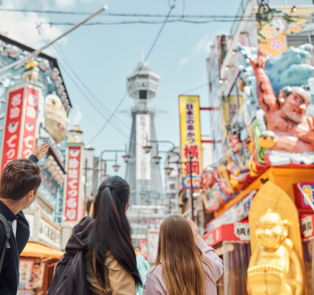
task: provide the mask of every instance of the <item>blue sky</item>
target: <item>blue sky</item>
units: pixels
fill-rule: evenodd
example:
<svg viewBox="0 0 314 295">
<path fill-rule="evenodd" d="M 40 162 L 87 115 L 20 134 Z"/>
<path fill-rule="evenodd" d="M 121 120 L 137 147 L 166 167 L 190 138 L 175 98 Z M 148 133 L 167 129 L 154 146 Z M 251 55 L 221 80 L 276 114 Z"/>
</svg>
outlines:
<svg viewBox="0 0 314 295">
<path fill-rule="evenodd" d="M 103 102 L 109 112 L 113 111 L 126 91 L 126 76 L 131 73 L 141 59 L 148 51 L 161 25 L 142 24 L 86 26 L 79 28 L 60 41 L 53 51 L 49 49 L 45 52 L 57 57 L 62 70 L 69 65 L 94 94 Z M 153 103 L 157 112 L 155 122 L 157 136 L 158 140 L 170 140 L 179 146 L 179 129 L 178 96 L 207 82 L 205 59 L 208 55 L 210 46 L 217 34 L 228 34 L 231 23 L 213 23 L 203 24 L 169 23 L 165 27 L 148 61 L 149 65 L 161 78 L 159 91 Z M 132 13 L 167 14 L 169 10 L 168 0 L 50 0 L 2 0 L 1 8 L 76 11 L 94 12 L 105 4 L 109 6 L 108 13 Z M 87 16 L 55 15 L 49 14 L 0 12 L 0 32 L 5 33 L 11 38 L 37 49 L 45 43 L 35 27 L 40 23 L 51 22 L 65 22 L 76 23 Z M 61 71 L 73 106 L 70 116 L 73 124 L 79 124 L 84 134 L 85 145 L 90 145 L 90 141 L 105 122 L 105 111 L 98 105 L 103 115 L 98 114 L 77 88 L 66 73 Z M 131 120 L 130 109 L 133 103 L 131 98 L 127 96 L 115 117 L 115 125 L 124 135 L 120 134 L 109 124 L 92 144 L 97 154 L 106 149 L 123 149 L 128 142 L 131 129 Z M 226 0 L 222 1 L 206 0 L 185 0 L 185 14 L 198 14 L 235 15 L 241 0 Z M 44 37 L 50 40 L 71 27 L 42 24 L 41 31 Z M 118 17 L 101 15 L 91 21 L 115 22 L 139 19 L 148 20 L 144 18 Z M 202 106 L 208 106 L 208 89 L 204 87 L 189 93 L 200 95 Z M 202 114 L 202 135 L 209 135 L 209 114 Z M 176 0 L 173 14 L 182 14 L 183 1 Z M 125 165 L 120 157 L 121 170 L 117 173 L 124 177 Z M 160 145 L 160 150 L 167 150 L 170 146 Z M 114 158 L 113 154 L 105 154 L 105 158 Z M 109 166 L 108 173 L 113 174 L 113 169 Z"/>
</svg>

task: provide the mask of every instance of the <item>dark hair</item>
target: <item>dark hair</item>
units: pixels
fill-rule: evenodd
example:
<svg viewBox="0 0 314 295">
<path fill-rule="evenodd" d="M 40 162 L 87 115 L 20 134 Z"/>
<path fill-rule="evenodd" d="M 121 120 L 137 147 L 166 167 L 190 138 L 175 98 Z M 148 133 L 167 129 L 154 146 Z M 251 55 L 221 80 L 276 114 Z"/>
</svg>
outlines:
<svg viewBox="0 0 314 295">
<path fill-rule="evenodd" d="M 108 262 L 106 265 L 106 260 L 109 256 L 108 249 L 114 258 L 122 268 L 126 270 L 134 279 L 136 286 L 142 286 L 142 282 L 137 267 L 135 254 L 131 240 L 131 229 L 125 213 L 125 206 L 128 204 L 130 192 L 129 185 L 125 180 L 118 176 L 111 176 L 104 180 L 101 184 L 95 198 L 93 219 L 94 218 L 95 222 L 89 238 L 89 249 L 91 253 L 91 264 L 94 272 L 99 282 L 104 289 L 106 284 L 105 275 L 105 268 L 109 268 Z M 96 264 L 93 257 L 95 254 Z"/>
<path fill-rule="evenodd" d="M 39 166 L 30 160 L 28 159 L 15 159 L 7 164 L 4 169 L 1 176 L 0 185 L 0 196 L 5 199 L 10 199 L 16 201 L 18 201 L 25 197 L 27 193 L 33 190 L 36 192 L 40 185 L 42 180 L 40 174 L 41 170 Z"/>
</svg>

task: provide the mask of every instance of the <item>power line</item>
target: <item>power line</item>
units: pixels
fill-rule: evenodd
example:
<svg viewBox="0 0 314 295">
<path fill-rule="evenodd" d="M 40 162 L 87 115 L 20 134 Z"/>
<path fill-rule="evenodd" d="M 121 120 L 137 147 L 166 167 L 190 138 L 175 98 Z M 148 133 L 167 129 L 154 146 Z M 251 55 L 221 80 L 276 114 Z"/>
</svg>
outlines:
<svg viewBox="0 0 314 295">
<path fill-rule="evenodd" d="M 99 109 L 98 107 L 93 104 L 92 100 L 87 96 L 78 84 L 73 78 L 64 66 L 63 67 L 64 72 L 68 75 L 70 79 L 74 84 L 80 91 L 85 99 L 89 102 L 96 111 L 103 117 L 104 115 Z M 109 123 L 121 134 L 125 137 L 127 138 L 129 137 L 125 134 L 119 129 L 111 122 Z M 54 53 L 55 55 L 59 55 L 56 51 L 52 45 L 51 49 Z M 41 33 L 41 36 L 46 43 L 47 41 Z"/>
<path fill-rule="evenodd" d="M 92 13 L 86 12 L 64 11 L 45 10 L 27 9 L 15 9 L 1 8 L 0 11 L 7 12 L 21 12 L 25 13 L 31 12 L 35 13 L 54 14 L 77 15 L 89 15 Z M 106 13 L 108 12 L 99 14 L 99 16 L 110 16 L 133 17 L 146 17 L 159 18 L 163 18 L 167 17 L 166 15 L 162 14 L 152 14 L 118 13 Z M 223 18 L 242 19 L 242 16 L 234 15 L 184 15 L 184 18 Z M 293 14 L 295 15 L 288 15 L 289 17 L 294 18 L 307 18 L 310 16 L 302 15 L 297 15 Z M 181 15 L 172 15 L 167 18 L 180 18 L 183 16 Z"/>
<path fill-rule="evenodd" d="M 145 63 L 149 57 L 157 42 L 160 36 L 160 35 L 164 28 L 167 22 L 172 10 L 173 10 L 175 6 L 173 5 L 174 6 L 170 7 L 169 11 L 158 33 L 157 34 L 153 43 L 142 64 L 141 69 L 140 67 L 139 72 L 143 67 Z M 92 139 L 89 144 L 95 140 L 107 125 L 110 120 L 114 115 L 126 97 L 128 93 L 128 91 L 126 91 L 126 92 L 111 115 L 104 125 L 103 125 L 97 133 Z M 134 81 L 133 83 L 135 83 Z"/>
</svg>

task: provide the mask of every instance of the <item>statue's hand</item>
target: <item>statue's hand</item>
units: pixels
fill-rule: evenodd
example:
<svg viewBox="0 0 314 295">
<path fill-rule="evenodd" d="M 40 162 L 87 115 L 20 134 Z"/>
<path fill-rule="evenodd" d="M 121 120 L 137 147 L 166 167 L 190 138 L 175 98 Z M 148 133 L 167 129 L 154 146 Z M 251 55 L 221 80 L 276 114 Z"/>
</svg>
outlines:
<svg viewBox="0 0 314 295">
<path fill-rule="evenodd" d="M 297 281 L 297 280 L 292 283 L 295 287 L 296 289 L 295 295 L 302 295 L 303 287 L 303 283 L 299 281 Z"/>
<path fill-rule="evenodd" d="M 275 146 L 277 142 L 277 138 L 274 132 L 270 130 L 266 130 L 268 131 L 263 131 L 259 138 L 258 137 L 258 142 L 261 147 L 265 149 L 270 149 L 274 147 Z"/>
<path fill-rule="evenodd" d="M 265 68 L 267 60 L 266 52 L 264 51 L 259 50 L 258 52 L 258 56 L 256 60 L 252 60 L 249 56 L 248 58 L 253 69 L 255 71 L 260 68 L 263 69 Z"/>
</svg>

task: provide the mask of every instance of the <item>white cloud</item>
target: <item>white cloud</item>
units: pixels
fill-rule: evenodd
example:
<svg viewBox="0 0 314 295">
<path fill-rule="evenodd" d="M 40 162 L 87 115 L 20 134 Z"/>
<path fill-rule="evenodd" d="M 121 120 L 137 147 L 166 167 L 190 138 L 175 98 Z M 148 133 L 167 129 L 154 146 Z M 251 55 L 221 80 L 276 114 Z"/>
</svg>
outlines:
<svg viewBox="0 0 314 295">
<path fill-rule="evenodd" d="M 36 27 L 38 24 L 43 23 L 49 22 L 48 18 L 44 16 L 40 16 L 36 13 L 23 13 L 7 12 L 3 11 L 0 15 L 0 32 L 6 35 L 10 38 L 27 45 L 33 48 L 38 49 L 44 42 L 38 31 Z M 42 30 L 46 39 L 51 40 L 59 36 L 63 32 L 57 27 L 51 27 L 48 25 L 43 25 Z M 5 7 L 8 8 L 14 8 L 14 5 L 11 4 Z"/>
<path fill-rule="evenodd" d="M 79 124 L 82 118 L 83 114 L 80 109 L 79 105 L 75 105 L 74 110 L 74 112 L 72 111 L 73 116 L 71 121 L 72 125 L 76 125 Z"/>
<path fill-rule="evenodd" d="M 180 59 L 179 64 L 181 66 L 185 65 L 189 60 L 193 60 L 194 59 L 201 54 L 204 55 L 208 55 L 210 50 L 210 45 L 211 47 L 212 43 L 209 39 L 208 35 L 205 35 L 203 38 L 196 43 L 191 50 L 189 56 Z"/>
</svg>

